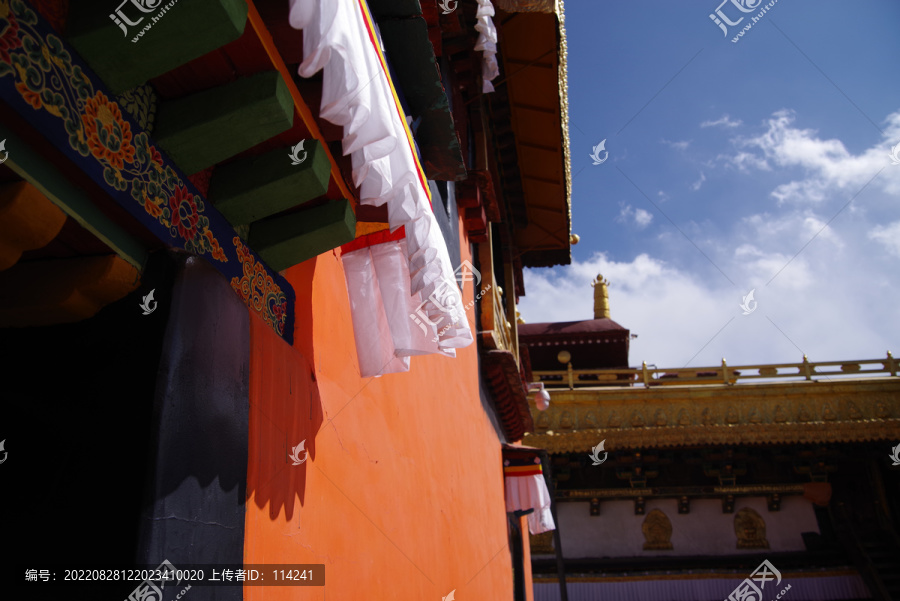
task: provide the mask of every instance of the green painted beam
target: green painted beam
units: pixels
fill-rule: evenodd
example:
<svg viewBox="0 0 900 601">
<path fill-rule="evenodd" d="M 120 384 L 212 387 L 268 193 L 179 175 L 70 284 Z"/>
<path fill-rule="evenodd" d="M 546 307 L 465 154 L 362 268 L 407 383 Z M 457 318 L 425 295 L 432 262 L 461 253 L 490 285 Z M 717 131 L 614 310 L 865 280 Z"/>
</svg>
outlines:
<svg viewBox="0 0 900 601">
<path fill-rule="evenodd" d="M 0 137 L 5 140 L 9 158 L 4 164 L 43 193 L 46 197 L 130 264 L 142 271 L 148 257 L 148 249 L 140 242 L 100 211 L 84 192 L 69 181 L 51 162 L 34 150 L 20 137 L 0 123 Z"/>
<path fill-rule="evenodd" d="M 229 43 L 242 35 L 247 19 L 248 8 L 245 0 L 143 0 L 140 4 L 156 7 L 145 13 L 130 1 L 111 0 L 70 2 L 66 38 L 114 94 L 119 94 Z"/>
<path fill-rule="evenodd" d="M 187 174 L 192 174 L 225 160 L 291 128 L 293 123 L 294 107 L 288 88 L 278 71 L 267 71 L 237 80 L 225 85 L 161 104 L 153 136 L 170 158 Z"/>
<path fill-rule="evenodd" d="M 429 37 L 427 22 L 421 16 L 401 19 L 382 18 L 378 23 L 384 46 L 391 63 L 393 77 L 405 96 L 412 116 L 422 119 L 415 136 L 422 157 L 423 167 L 428 178 L 447 181 L 462 180 L 468 176 L 447 95 L 443 87 L 432 44 Z"/>
<path fill-rule="evenodd" d="M 304 141 L 304 149 L 296 154 L 303 161 L 299 164 L 293 164 L 290 148 L 277 149 L 258 156 L 241 159 L 218 167 L 213 173 L 209 191 L 209 198 L 220 212 L 234 225 L 246 224 L 257 221 L 324 195 L 328 190 L 331 166 L 328 158 L 319 141 L 312 139 Z"/>
<path fill-rule="evenodd" d="M 405 18 L 421 15 L 422 11 L 419 0 L 370 0 L 368 4 L 373 16 L 379 19 L 384 17 Z"/>
<path fill-rule="evenodd" d="M 256 250 L 273 270 L 281 271 L 355 239 L 356 219 L 348 200 L 342 198 L 308 210 L 296 212 L 289 215 L 251 224 L 249 245 Z"/>
</svg>

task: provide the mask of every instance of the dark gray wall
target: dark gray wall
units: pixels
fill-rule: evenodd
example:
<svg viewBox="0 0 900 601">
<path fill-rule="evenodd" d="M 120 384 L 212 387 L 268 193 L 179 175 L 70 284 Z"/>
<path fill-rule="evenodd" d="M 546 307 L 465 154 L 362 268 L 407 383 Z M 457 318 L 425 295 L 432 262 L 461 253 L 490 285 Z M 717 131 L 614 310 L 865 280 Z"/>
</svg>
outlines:
<svg viewBox="0 0 900 601">
<path fill-rule="evenodd" d="M 432 196 L 432 203 L 433 211 L 448 249 L 449 254 L 454 270 L 460 265 L 460 237 L 458 215 L 455 194 L 455 182 L 437 182 L 429 180 L 429 184 Z"/>
<path fill-rule="evenodd" d="M 177 567 L 189 564 L 242 564 L 243 554 L 246 479 L 248 450 L 249 312 L 223 277 L 203 260 L 190 256 L 176 278 L 156 383 L 150 463 L 138 554 L 139 563 L 157 565 L 166 559 Z M 242 599 L 242 590 L 238 587 L 193 587 L 190 592 L 190 599 Z"/>
</svg>

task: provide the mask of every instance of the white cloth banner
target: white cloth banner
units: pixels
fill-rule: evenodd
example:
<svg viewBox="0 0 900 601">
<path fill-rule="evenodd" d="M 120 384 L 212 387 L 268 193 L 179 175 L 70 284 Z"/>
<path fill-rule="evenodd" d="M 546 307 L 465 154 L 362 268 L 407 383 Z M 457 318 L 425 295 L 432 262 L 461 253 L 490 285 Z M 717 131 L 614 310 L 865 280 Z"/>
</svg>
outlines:
<svg viewBox="0 0 900 601">
<path fill-rule="evenodd" d="M 323 80 L 320 116 L 344 128 L 343 152 L 351 157 L 353 183 L 360 189 L 360 203 L 377 207 L 386 204 L 391 231 L 405 226 L 405 271 L 396 259 L 396 248 L 369 252 L 366 258 L 343 259 L 351 302 L 357 349 L 363 376 L 391 372 L 370 370 L 371 366 L 385 364 L 389 338 L 395 357 L 436 352 L 455 357 L 455 350 L 473 343 L 459 290 L 450 288 L 456 279 L 446 246 L 436 222 L 407 134 L 407 127 L 396 102 L 386 74 L 370 38 L 369 29 L 358 0 L 290 0 L 290 26 L 303 30 L 304 59 L 297 72 L 303 77 L 310 77 L 322 69 Z M 431 347 L 422 342 L 410 345 L 406 331 L 419 330 L 419 312 L 429 317 L 425 329 L 435 327 L 436 340 Z M 414 310 L 406 314 L 407 323 L 400 320 L 400 309 L 415 301 Z M 375 279 L 372 271 L 381 262 Z"/>
<path fill-rule="evenodd" d="M 384 299 L 371 250 L 367 247 L 341 256 L 350 297 L 351 313 L 361 375 L 365 377 L 409 371 L 409 357 L 400 357 L 396 354 L 388 318 L 384 306 Z"/>
<path fill-rule="evenodd" d="M 495 16 L 495 10 L 490 0 L 477 0 L 478 4 L 475 29 L 480 33 L 474 49 L 482 52 L 483 93 L 493 92 L 494 88 L 491 81 L 499 75 L 499 66 L 496 58 L 498 37 L 496 28 L 493 23 L 491 17 Z"/>
<path fill-rule="evenodd" d="M 534 509 L 533 513 L 529 514 L 527 518 L 530 534 L 539 534 L 556 528 L 553 520 L 550 506 L 551 501 L 544 477 L 540 475 L 529 475 L 527 476 L 509 476 L 505 477 L 506 499 L 506 512 L 511 512 L 530 509 Z"/>
</svg>

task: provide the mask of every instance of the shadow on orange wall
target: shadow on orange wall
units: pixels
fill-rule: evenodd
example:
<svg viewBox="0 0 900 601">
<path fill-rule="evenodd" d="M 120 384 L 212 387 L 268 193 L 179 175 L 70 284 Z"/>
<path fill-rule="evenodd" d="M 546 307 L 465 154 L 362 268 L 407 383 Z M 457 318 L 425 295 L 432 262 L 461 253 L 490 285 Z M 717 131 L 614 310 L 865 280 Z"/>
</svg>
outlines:
<svg viewBox="0 0 900 601">
<path fill-rule="evenodd" d="M 250 432 L 244 564 L 288 563 L 325 565 L 329 597 L 338 599 L 387 598 L 401 600 L 438 599 L 455 589 L 457 598 L 510 598 L 513 589 L 500 442 L 480 397 L 477 345 L 459 349 L 455 358 L 433 355 L 414 357 L 409 372 L 368 379 L 360 377 L 349 299 L 339 254 L 333 251 L 285 272 L 297 295 L 294 349 L 288 347 L 256 319 L 251 327 Z M 244 601 L 324 600 L 326 589 L 315 587 L 244 586 Z M 292 448 L 305 438 L 310 458 L 297 467 L 285 458 Z M 467 312 L 470 328 L 476 332 L 475 310 Z M 464 301 L 474 299 L 473 287 L 466 287 Z"/>
<path fill-rule="evenodd" d="M 311 366 L 314 362 L 312 338 L 312 306 L 308 289 L 294 285 L 297 296 L 295 343 L 298 348 L 291 347 L 251 311 L 250 335 L 249 420 L 249 459 L 247 475 L 247 500 L 252 499 L 261 510 L 268 505 L 270 519 L 276 520 L 284 507 L 286 521 L 293 518 L 295 497 L 303 504 L 307 478 L 308 459 L 315 458 L 315 437 L 323 422 L 323 414 L 317 382 Z M 299 281 L 311 285 L 316 262 L 313 258 L 298 269 Z"/>
</svg>

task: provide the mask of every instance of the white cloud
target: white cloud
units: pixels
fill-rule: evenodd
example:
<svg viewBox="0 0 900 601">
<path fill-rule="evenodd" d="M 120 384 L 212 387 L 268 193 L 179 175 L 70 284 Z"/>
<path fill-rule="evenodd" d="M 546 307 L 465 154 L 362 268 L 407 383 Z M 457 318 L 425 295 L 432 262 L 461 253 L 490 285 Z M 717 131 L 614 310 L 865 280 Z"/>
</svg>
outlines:
<svg viewBox="0 0 900 601">
<path fill-rule="evenodd" d="M 650 224 L 653 218 L 652 214 L 647 211 L 643 209 L 637 208 L 635 212 L 634 218 L 637 225 L 642 228 Z"/>
<path fill-rule="evenodd" d="M 704 182 L 706 181 L 706 177 L 704 173 L 702 172 L 701 171 L 699 179 L 692 184 L 691 184 L 690 188 L 695 191 L 699 190 Z"/>
<path fill-rule="evenodd" d="M 701 128 L 720 126 L 728 128 L 734 128 L 740 126 L 743 122 L 740 120 L 732 120 L 727 113 L 717 120 L 711 120 L 705 121 L 700 124 Z"/>
<path fill-rule="evenodd" d="M 771 196 L 777 200 L 779 205 L 789 202 L 819 202 L 825 199 L 827 188 L 822 181 L 816 180 L 806 180 L 804 181 L 793 181 L 787 184 L 782 184 L 778 186 L 771 192 Z"/>
<path fill-rule="evenodd" d="M 679 150 L 686 150 L 692 142 L 691 140 L 674 141 L 670 141 L 663 138 L 662 142 L 672 148 Z"/>
<path fill-rule="evenodd" d="M 732 165 L 742 172 L 749 172 L 751 168 L 767 171 L 772 170 L 765 158 L 746 152 L 738 152 L 733 155 L 719 155 L 716 160 L 723 160 L 727 163 Z"/>
<path fill-rule="evenodd" d="M 641 336 L 631 342 L 630 365 L 636 368 L 643 361 L 663 367 L 716 366 L 724 356 L 730 365 L 790 362 L 800 362 L 805 352 L 814 361 L 878 358 L 900 338 L 900 328 L 891 302 L 866 304 L 865 310 L 860 310 L 859 292 L 867 287 L 883 298 L 896 298 L 900 288 L 895 278 L 873 278 L 873 271 L 861 267 L 859 255 L 837 260 L 835 254 L 802 253 L 791 261 L 793 253 L 769 252 L 751 244 L 742 244 L 720 264 L 735 282 L 733 286 L 711 269 L 705 277 L 643 252 L 627 261 L 614 261 L 601 252 L 585 261 L 551 269 L 528 269 L 525 273 L 526 294 L 518 307 L 528 323 L 592 319 L 593 293 L 590 283 L 599 272 L 609 279 L 611 319 Z M 739 303 L 754 288 L 758 310 L 745 317 Z M 780 270 L 781 274 L 767 285 L 772 276 Z"/>
<path fill-rule="evenodd" d="M 868 233 L 868 237 L 884 245 L 887 250 L 892 254 L 900 257 L 900 221 L 896 221 L 886 226 L 878 225 Z"/>
<path fill-rule="evenodd" d="M 734 152 L 703 164 L 698 186 L 703 189 L 691 197 L 694 211 L 672 213 L 679 229 L 662 220 L 646 236 L 628 232 L 640 244 L 634 254 L 614 259 L 602 252 L 566 267 L 526 270 L 521 312 L 528 322 L 588 319 L 592 318 L 592 280 L 599 272 L 610 279 L 611 318 L 641 336 L 631 344 L 630 364 L 638 367 L 642 360 L 664 367 L 714 366 L 725 356 L 730 365 L 799 362 L 805 352 L 814 361 L 877 358 L 900 341 L 900 328 L 893 299 L 900 297 L 900 280 L 894 276 L 900 264 L 900 166 L 891 165 L 890 148 L 900 142 L 900 110 L 885 119 L 884 135 L 853 151 L 840 139 L 826 139 L 814 130 L 796 127 L 794 112 L 778 111 L 753 135 L 733 139 Z M 639 228 L 654 215 L 623 202 L 616 220 Z M 720 212 L 721 198 L 704 195 L 722 174 L 722 164 L 730 166 L 728 201 Z M 754 288 L 758 310 L 742 316 L 741 298 Z"/>
<path fill-rule="evenodd" d="M 738 138 L 734 141 L 739 150 L 732 156 L 719 155 L 726 161 L 744 172 L 753 169 L 770 170 L 774 167 L 799 168 L 805 171 L 805 179 L 787 182 L 776 187 L 770 194 L 780 203 L 819 203 L 837 194 L 845 196 L 860 191 L 870 180 L 880 189 L 891 194 L 900 194 L 900 170 L 889 170 L 891 141 L 900 140 L 900 111 L 889 115 L 883 138 L 858 154 L 851 153 L 840 139 L 821 139 L 816 130 L 795 128 L 796 115 L 793 111 L 784 109 L 776 112 L 766 122 L 766 131 L 755 137 Z"/>
<path fill-rule="evenodd" d="M 616 220 L 621 223 L 633 222 L 638 229 L 644 229 L 652 222 L 653 216 L 652 214 L 645 210 L 640 208 L 635 209 L 630 205 L 624 203 L 620 203 L 620 212 Z"/>
</svg>

